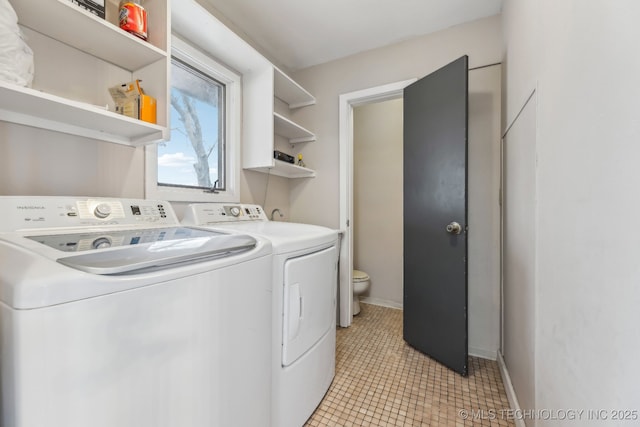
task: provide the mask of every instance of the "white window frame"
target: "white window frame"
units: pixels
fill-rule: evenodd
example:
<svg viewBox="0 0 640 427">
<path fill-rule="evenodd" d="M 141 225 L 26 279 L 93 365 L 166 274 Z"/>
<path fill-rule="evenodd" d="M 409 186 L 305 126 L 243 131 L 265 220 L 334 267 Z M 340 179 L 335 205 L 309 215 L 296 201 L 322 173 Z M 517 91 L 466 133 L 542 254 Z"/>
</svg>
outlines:
<svg viewBox="0 0 640 427">
<path fill-rule="evenodd" d="M 156 144 L 151 144 L 145 148 L 145 194 L 147 199 L 152 199 L 185 202 L 240 202 L 240 179 L 241 115 L 241 76 L 233 71 L 223 66 L 207 55 L 176 35 L 171 35 L 172 55 L 205 74 L 214 78 L 225 85 L 225 127 L 226 131 L 225 140 L 225 148 L 226 188 L 215 193 L 207 192 L 202 189 L 174 187 L 162 185 L 158 185 L 158 153 Z"/>
</svg>

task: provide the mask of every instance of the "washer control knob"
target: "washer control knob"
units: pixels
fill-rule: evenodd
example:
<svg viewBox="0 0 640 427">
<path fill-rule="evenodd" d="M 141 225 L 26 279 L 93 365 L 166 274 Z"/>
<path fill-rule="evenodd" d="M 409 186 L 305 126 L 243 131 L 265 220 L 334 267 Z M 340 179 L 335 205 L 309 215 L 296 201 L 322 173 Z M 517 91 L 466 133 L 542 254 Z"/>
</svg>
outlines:
<svg viewBox="0 0 640 427">
<path fill-rule="evenodd" d="M 107 203 L 102 203 L 98 205 L 97 205 L 94 210 L 94 215 L 98 218 L 103 219 L 107 217 L 112 213 L 111 208 L 111 206 Z"/>
<path fill-rule="evenodd" d="M 100 237 L 93 241 L 92 246 L 95 249 L 103 249 L 111 247 L 111 241 L 109 238 L 105 237 Z"/>
<path fill-rule="evenodd" d="M 233 206 L 235 207 L 231 207 L 230 212 L 234 217 L 238 217 L 239 216 L 241 212 L 240 208 Z"/>
</svg>

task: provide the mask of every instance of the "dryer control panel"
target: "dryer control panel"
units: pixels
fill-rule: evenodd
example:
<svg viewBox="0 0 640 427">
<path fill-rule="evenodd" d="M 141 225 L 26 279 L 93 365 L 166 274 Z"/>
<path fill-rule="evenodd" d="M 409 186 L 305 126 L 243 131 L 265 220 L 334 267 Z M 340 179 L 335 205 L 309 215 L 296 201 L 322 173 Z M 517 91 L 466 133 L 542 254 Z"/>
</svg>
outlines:
<svg viewBox="0 0 640 427">
<path fill-rule="evenodd" d="M 188 209 L 182 222 L 183 224 L 198 225 L 210 225 L 222 223 L 256 221 L 269 221 L 261 206 L 256 205 L 242 204 L 216 203 L 199 203 L 189 205 Z"/>
<path fill-rule="evenodd" d="M 160 201 L 137 199 L 83 198 L 55 197 L 32 197 L 6 196 L 0 198 L 0 231 L 8 232 L 27 229 L 57 228 L 76 227 L 133 226 L 178 225 L 179 222 L 170 204 L 165 201 Z"/>
</svg>

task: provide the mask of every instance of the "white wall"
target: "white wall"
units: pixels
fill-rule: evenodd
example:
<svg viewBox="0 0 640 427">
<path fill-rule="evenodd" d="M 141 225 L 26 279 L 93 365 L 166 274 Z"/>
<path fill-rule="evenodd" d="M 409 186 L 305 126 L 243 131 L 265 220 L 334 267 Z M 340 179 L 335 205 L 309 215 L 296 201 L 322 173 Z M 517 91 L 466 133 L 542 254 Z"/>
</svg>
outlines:
<svg viewBox="0 0 640 427">
<path fill-rule="evenodd" d="M 470 354 L 495 359 L 500 343 L 500 212 L 499 198 L 500 178 L 500 128 L 501 106 L 501 67 L 498 65 L 469 71 L 468 166 L 468 221 L 469 231 L 467 240 L 468 248 L 468 304 L 469 350 Z"/>
<path fill-rule="evenodd" d="M 82 196 L 144 198 L 144 149 L 103 142 L 4 122 L 0 122 L 0 195 Z M 285 217 L 281 220 L 289 220 L 289 181 L 284 178 L 248 171 L 241 171 L 241 202 L 263 204 L 268 215 L 275 208 L 280 208 Z M 180 218 L 186 203 L 172 203 Z"/>
<path fill-rule="evenodd" d="M 536 188 L 537 177 L 536 150 L 537 124 L 537 96 L 527 101 L 536 88 L 538 72 L 537 54 L 538 2 L 534 1 L 505 2 L 503 9 L 504 42 L 503 79 L 503 129 L 508 132 L 504 135 L 503 206 L 503 303 L 502 350 L 506 367 L 509 372 L 514 390 L 521 408 L 536 409 L 536 355 L 535 350 L 537 285 L 536 281 L 537 263 L 537 211 Z M 527 425 L 533 425 L 533 420 L 527 420 Z"/>
<path fill-rule="evenodd" d="M 264 207 L 265 211 L 270 218 L 272 210 L 278 208 L 284 216 L 280 217 L 276 212 L 274 219 L 280 221 L 287 221 L 290 219 L 289 200 L 289 179 L 272 175 L 268 175 L 253 171 L 247 170 L 242 173 L 241 202 L 244 203 L 257 204 Z"/>
<path fill-rule="evenodd" d="M 354 268 L 364 271 L 371 277 L 371 286 L 367 296 L 371 301 L 401 307 L 403 302 L 403 105 L 403 99 L 398 99 L 364 105 L 354 108 L 354 159 L 353 180 L 354 208 L 353 218 L 354 236 Z"/>
<path fill-rule="evenodd" d="M 263 207 L 269 218 L 273 209 L 278 208 L 283 216 L 281 217 L 276 213 L 274 219 L 278 221 L 289 221 L 289 181 L 285 178 L 272 175 L 268 175 L 250 170 L 242 170 L 241 175 L 240 202 L 248 204 L 257 204 Z M 179 218 L 183 217 L 190 202 L 171 202 L 173 208 Z"/>
<path fill-rule="evenodd" d="M 636 356 L 640 351 L 640 331 L 638 327 L 640 232 L 633 224 L 635 213 L 640 210 L 640 199 L 637 188 L 640 151 L 640 85 L 640 57 L 636 53 L 640 29 L 637 25 L 640 3 L 630 0 L 622 0 L 612 4 L 591 0 L 558 2 L 529 0 L 505 6 L 506 40 L 534 39 L 535 43 L 506 46 L 507 70 L 523 70 L 526 63 L 533 65 L 534 78 L 510 76 L 506 91 L 527 92 L 513 84 L 518 81 L 537 85 L 537 114 L 535 134 L 535 150 L 537 198 L 535 289 L 535 408 L 637 409 L 640 371 Z M 513 337 L 513 346 L 519 346 L 531 336 Z M 627 425 L 610 419 L 599 425 Z M 514 117 L 520 107 L 510 107 L 509 117 Z M 553 425 L 552 421 L 542 420 L 535 425 Z M 513 23 L 528 21 L 535 24 L 518 26 Z"/>
<path fill-rule="evenodd" d="M 307 164 L 316 170 L 318 175 L 314 180 L 292 181 L 290 198 L 292 220 L 340 228 L 339 219 L 339 148 L 338 144 L 339 126 L 338 98 L 342 94 L 426 75 L 465 54 L 469 55 L 470 68 L 500 62 L 501 58 L 501 21 L 499 15 L 457 26 L 439 32 L 298 71 L 292 75 L 294 79 L 317 97 L 317 104 L 311 109 L 304 109 L 294 112 L 293 117 L 317 134 L 319 140 L 302 148 Z"/>
<path fill-rule="evenodd" d="M 640 300 L 640 229 L 633 226 L 635 215 L 640 209 L 638 162 L 640 158 L 640 84 L 640 57 L 638 53 L 640 2 L 629 0 L 619 0 L 614 5 L 593 1 L 568 1 L 560 4 L 547 0 L 540 3 L 540 16 L 546 16 L 544 30 L 540 34 L 541 69 L 539 76 L 539 251 L 538 329 L 536 338 L 537 372 L 538 376 L 536 402 L 539 406 L 580 406 L 590 408 L 638 408 L 640 368 L 636 358 L 640 350 L 640 333 L 638 311 Z M 566 229 L 557 227 L 562 219 L 569 219 Z M 618 229 L 614 226 L 621 220 L 628 225 Z"/>
<path fill-rule="evenodd" d="M 517 114 L 524 105 L 527 99 L 535 88 L 537 80 L 538 52 L 536 48 L 539 22 L 538 1 L 503 1 L 503 46 L 505 61 L 503 61 L 503 109 L 503 129 L 514 122 Z"/>
<path fill-rule="evenodd" d="M 536 210 L 537 206 L 536 193 L 536 100 L 534 96 L 526 106 L 519 118 L 514 124 L 504 138 L 504 183 L 503 190 L 504 198 L 503 209 L 504 233 L 503 237 L 504 269 L 503 281 L 504 309 L 504 357 L 519 404 L 524 408 L 535 408 L 535 305 L 536 231 Z"/>
<path fill-rule="evenodd" d="M 120 197 L 139 198 L 144 196 L 144 149 L 135 148 L 92 140 L 24 126 L 0 122 L 0 195 L 55 195 Z"/>
</svg>

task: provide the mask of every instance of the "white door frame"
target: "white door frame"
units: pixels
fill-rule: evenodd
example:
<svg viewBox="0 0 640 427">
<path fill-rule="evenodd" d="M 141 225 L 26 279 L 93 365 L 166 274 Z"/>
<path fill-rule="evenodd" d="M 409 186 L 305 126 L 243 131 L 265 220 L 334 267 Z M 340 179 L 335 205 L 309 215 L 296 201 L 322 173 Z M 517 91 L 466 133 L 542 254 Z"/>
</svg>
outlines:
<svg viewBox="0 0 640 427">
<path fill-rule="evenodd" d="M 353 108 L 361 105 L 395 99 L 402 97 L 404 88 L 418 79 L 411 79 L 343 94 L 339 98 L 339 113 L 340 117 L 339 130 L 340 164 L 340 228 L 345 230 L 342 240 L 340 253 L 339 294 L 340 305 L 339 310 L 339 323 L 341 327 L 349 327 L 352 322 L 353 285 L 352 281 L 353 261 L 353 230 L 351 222 L 353 207 Z"/>
</svg>

